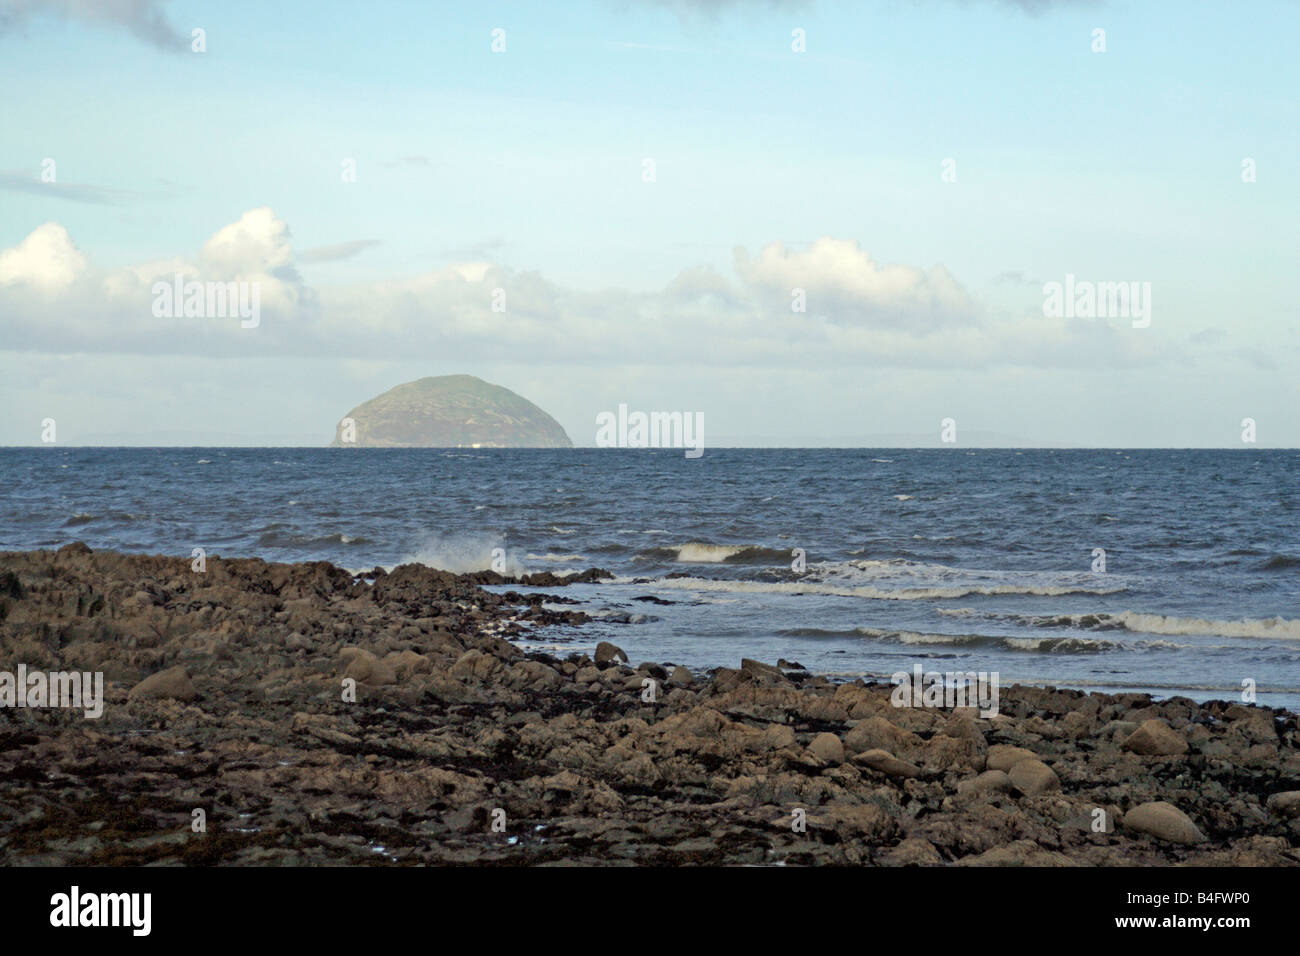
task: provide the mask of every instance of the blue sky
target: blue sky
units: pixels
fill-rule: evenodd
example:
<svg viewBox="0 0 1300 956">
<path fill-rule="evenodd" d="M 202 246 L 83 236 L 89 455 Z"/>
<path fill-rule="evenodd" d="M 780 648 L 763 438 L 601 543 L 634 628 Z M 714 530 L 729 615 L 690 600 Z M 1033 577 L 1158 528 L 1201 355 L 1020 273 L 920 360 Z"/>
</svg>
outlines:
<svg viewBox="0 0 1300 956">
<path fill-rule="evenodd" d="M 16 250 L 40 226 L 55 222 L 86 263 L 57 287 L 33 293 L 36 250 L 0 255 L 2 444 L 37 441 L 40 419 L 57 412 L 66 441 L 155 433 L 323 443 L 344 411 L 378 391 L 420 375 L 471 372 L 513 388 L 554 413 L 581 445 L 594 440 L 594 414 L 618 405 L 704 411 L 715 436 L 790 444 L 935 431 L 946 414 L 972 429 L 1061 444 L 1232 445 L 1245 415 L 1259 421 L 1260 445 L 1300 444 L 1294 365 L 1300 330 L 1293 279 L 1298 248 L 1296 4 L 1194 4 L 832 3 L 720 3 L 346 4 L 105 2 L 93 18 L 84 3 L 0 0 L 0 250 Z M 196 257 L 217 232 L 264 206 L 288 236 L 276 270 L 251 258 L 241 276 L 276 275 L 308 313 L 270 312 L 262 330 L 215 348 L 204 335 L 151 334 L 138 303 L 103 302 L 115 272 Z M 1152 326 L 1056 329 L 1042 311 L 1042 284 L 1065 277 L 1152 283 Z M 915 291 L 903 304 L 869 274 L 873 263 L 906 268 Z M 507 289 L 520 311 L 475 317 L 476 287 Z M 772 303 L 783 280 L 809 288 L 809 314 L 790 317 Z M 946 275 L 961 291 L 962 306 L 927 311 Z M 57 161 L 57 189 L 39 187 L 44 158 Z M 191 28 L 206 30 L 207 53 L 189 51 Z M 807 53 L 791 52 L 791 30 L 806 31 Z M 1242 183 L 1242 159 L 1255 160 L 1258 181 Z M 492 29 L 505 29 L 506 52 L 492 53 Z M 1105 29 L 1106 52 L 1091 52 L 1093 28 Z M 356 182 L 341 182 L 343 160 L 356 160 Z M 951 157 L 956 181 L 939 176 Z"/>
</svg>

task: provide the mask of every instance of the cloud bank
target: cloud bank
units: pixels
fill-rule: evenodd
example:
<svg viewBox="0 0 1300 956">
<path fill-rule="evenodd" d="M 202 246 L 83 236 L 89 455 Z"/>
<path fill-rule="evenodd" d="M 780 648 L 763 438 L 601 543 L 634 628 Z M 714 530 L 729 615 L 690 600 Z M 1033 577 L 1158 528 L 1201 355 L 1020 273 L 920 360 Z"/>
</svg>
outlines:
<svg viewBox="0 0 1300 956">
<path fill-rule="evenodd" d="M 620 289 L 582 290 L 556 284 L 537 272 L 514 269 L 489 260 L 451 262 L 410 277 L 314 288 L 301 277 L 288 225 L 263 206 L 216 230 L 193 257 L 183 255 L 115 270 L 99 269 L 58 222 L 39 226 L 17 245 L 0 252 L 0 338 L 10 350 L 58 354 L 91 353 L 225 357 L 280 356 L 381 359 L 457 356 L 465 361 L 527 360 L 534 363 L 618 366 L 630 364 L 802 368 L 861 366 L 865 368 L 1118 367 L 1150 364 L 1175 358 L 1162 338 L 1118 320 L 1055 320 L 1036 315 L 996 318 L 944 267 L 879 262 L 855 240 L 824 237 L 799 251 L 774 242 L 757 251 L 735 250 L 733 276 L 689 265 L 662 289 L 647 293 Z M 156 283 L 172 283 L 178 274 L 186 281 L 258 283 L 263 318 L 256 329 L 241 328 L 237 317 L 160 317 L 154 313 Z M 300 260 L 322 262 L 348 257 L 366 245 L 359 242 L 315 249 Z"/>
</svg>

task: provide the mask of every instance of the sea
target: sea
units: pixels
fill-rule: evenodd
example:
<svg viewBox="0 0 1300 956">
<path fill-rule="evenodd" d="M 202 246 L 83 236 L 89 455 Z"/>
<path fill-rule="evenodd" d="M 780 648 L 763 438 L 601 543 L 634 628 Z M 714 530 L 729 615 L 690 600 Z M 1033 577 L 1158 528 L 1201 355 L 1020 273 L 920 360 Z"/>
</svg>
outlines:
<svg viewBox="0 0 1300 956">
<path fill-rule="evenodd" d="M 1002 686 L 1017 683 L 1207 699 L 1250 699 L 1300 712 L 1300 450 L 708 449 L 697 459 L 672 449 L 51 448 L 0 448 L 0 550 L 52 548 L 77 540 L 97 549 L 185 556 L 259 557 L 274 561 L 326 560 L 357 573 L 413 562 L 458 572 L 495 568 L 510 574 L 608 569 L 607 582 L 535 589 L 572 601 L 594 621 L 531 631 L 521 643 L 554 653 L 587 652 L 603 639 L 622 647 L 633 660 L 686 665 L 694 670 L 782 660 L 834 677 L 885 680 L 901 672 L 996 673 Z"/>
</svg>

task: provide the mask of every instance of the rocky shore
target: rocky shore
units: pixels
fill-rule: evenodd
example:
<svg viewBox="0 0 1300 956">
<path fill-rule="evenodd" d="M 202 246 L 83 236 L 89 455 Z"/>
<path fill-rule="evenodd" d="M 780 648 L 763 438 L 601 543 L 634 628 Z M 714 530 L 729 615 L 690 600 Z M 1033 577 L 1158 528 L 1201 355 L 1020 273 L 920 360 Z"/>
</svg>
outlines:
<svg viewBox="0 0 1300 956">
<path fill-rule="evenodd" d="M 284 564 L 210 558 L 200 573 L 189 559 L 101 553 L 75 543 L 56 552 L 0 553 L 0 670 L 103 672 L 105 703 L 98 720 L 71 709 L 0 707 L 0 862 L 9 865 L 76 864 L 461 864 L 1300 865 L 1300 733 L 1295 715 L 1258 706 L 1026 687 L 1002 687 L 999 715 L 983 720 L 975 711 L 893 707 L 890 684 L 837 683 L 793 668 L 751 661 L 703 675 L 659 662 L 632 666 L 613 644 L 564 659 L 521 650 L 511 639 L 586 617 L 548 609 L 558 598 L 485 591 L 481 584 L 512 583 L 489 573 L 462 577 L 412 564 L 360 577 L 325 563 Z M 563 581 L 547 576 L 518 583 L 562 589 Z"/>
</svg>

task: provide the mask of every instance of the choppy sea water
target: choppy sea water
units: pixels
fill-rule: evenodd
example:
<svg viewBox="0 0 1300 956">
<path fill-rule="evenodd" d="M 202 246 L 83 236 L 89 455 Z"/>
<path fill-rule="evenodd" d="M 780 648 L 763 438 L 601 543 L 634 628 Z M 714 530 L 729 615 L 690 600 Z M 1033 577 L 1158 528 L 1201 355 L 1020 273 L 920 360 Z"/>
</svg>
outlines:
<svg viewBox="0 0 1300 956">
<path fill-rule="evenodd" d="M 698 460 L 670 450 L 95 449 L 0 448 L 0 550 L 51 548 L 79 539 L 94 548 L 188 556 L 196 546 L 214 555 L 286 561 L 327 559 L 354 571 L 415 561 L 454 571 L 487 569 L 500 548 L 509 573 L 608 568 L 614 581 L 550 591 L 580 601 L 597 623 L 538 632 L 536 646 L 583 650 L 606 638 L 625 648 L 633 660 L 671 661 L 697 669 L 782 658 L 827 674 L 884 678 L 920 663 L 926 671 L 997 671 L 1003 681 L 1237 700 L 1245 680 L 1255 681 L 1259 702 L 1300 710 L 1300 500 L 1296 488 L 1297 451 L 867 449 L 859 450 L 710 449 Z M 1097 548 L 1105 550 L 1105 571 L 1094 570 Z M 796 548 L 804 552 L 804 570 L 793 570 Z"/>
</svg>

